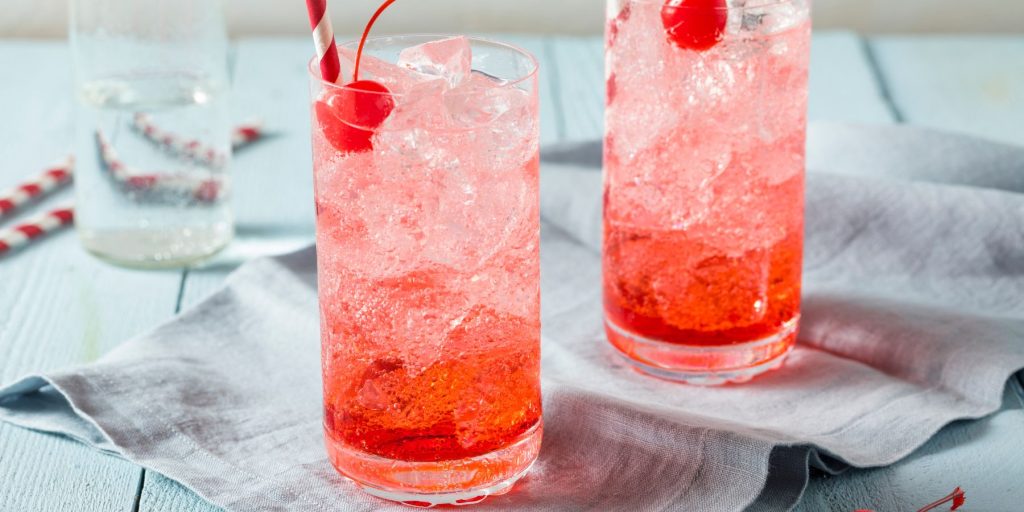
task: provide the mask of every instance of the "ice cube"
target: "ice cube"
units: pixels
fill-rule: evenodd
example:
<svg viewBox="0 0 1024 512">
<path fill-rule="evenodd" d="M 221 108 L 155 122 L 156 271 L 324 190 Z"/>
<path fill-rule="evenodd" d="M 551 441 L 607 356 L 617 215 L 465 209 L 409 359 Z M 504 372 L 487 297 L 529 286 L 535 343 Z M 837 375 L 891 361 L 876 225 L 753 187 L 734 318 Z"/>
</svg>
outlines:
<svg viewBox="0 0 1024 512">
<path fill-rule="evenodd" d="M 406 130 L 446 124 L 446 116 L 443 104 L 443 95 L 448 86 L 446 82 L 438 77 L 411 84 L 396 97 L 396 108 L 391 117 L 385 122 L 385 126 L 381 131 L 394 130 Z"/>
<path fill-rule="evenodd" d="M 404 68 L 375 57 L 364 52 L 360 64 L 360 80 L 375 80 L 386 86 L 394 93 L 402 92 L 424 78 Z M 341 66 L 341 76 L 338 83 L 350 83 L 353 79 L 354 68 L 356 59 L 356 50 L 344 47 L 338 47 Z"/>
<path fill-rule="evenodd" d="M 528 108 L 529 94 L 525 91 L 518 88 L 509 86 L 507 81 L 474 69 L 468 79 L 461 85 L 446 92 L 444 100 L 450 119 L 456 124 L 463 127 L 478 127 L 485 126 L 511 111 Z"/>
<path fill-rule="evenodd" d="M 743 13 L 741 20 L 741 27 L 744 32 L 752 32 L 757 31 L 762 24 L 766 14 L 760 13 Z"/>
<path fill-rule="evenodd" d="M 398 65 L 424 75 L 442 77 L 454 88 L 470 77 L 472 69 L 472 54 L 469 40 L 464 36 L 458 36 L 425 43 L 404 49 L 399 55 Z"/>
<path fill-rule="evenodd" d="M 808 19 L 808 2 L 801 0 L 790 2 L 780 2 L 764 0 L 751 1 L 744 11 L 743 22 L 743 30 L 760 34 L 776 34 L 791 29 Z"/>
</svg>

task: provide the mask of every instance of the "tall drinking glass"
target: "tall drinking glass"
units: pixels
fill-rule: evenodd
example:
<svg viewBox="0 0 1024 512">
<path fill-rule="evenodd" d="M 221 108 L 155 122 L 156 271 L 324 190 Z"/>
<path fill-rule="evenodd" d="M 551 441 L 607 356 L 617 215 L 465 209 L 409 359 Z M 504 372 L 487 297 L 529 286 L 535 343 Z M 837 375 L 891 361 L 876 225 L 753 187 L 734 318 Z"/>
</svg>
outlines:
<svg viewBox="0 0 1024 512">
<path fill-rule="evenodd" d="M 312 135 L 317 221 L 317 245 L 326 441 L 330 459 L 337 470 L 373 495 L 416 505 L 466 504 L 506 491 L 530 468 L 538 453 L 541 437 L 539 266 L 539 182 L 537 64 L 531 56 L 510 46 L 479 39 L 403 36 L 368 40 L 360 80 L 373 79 L 387 90 L 326 83 L 311 62 Z M 343 82 L 351 82 L 354 43 L 340 45 Z M 386 112 L 384 121 L 367 112 Z"/>
<path fill-rule="evenodd" d="M 611 343 L 639 369 L 663 378 L 701 384 L 739 382 L 780 365 L 795 342 L 800 307 L 806 114 L 810 33 L 809 0 L 609 0 L 606 32 L 607 88 L 603 270 L 606 333 Z"/>
<path fill-rule="evenodd" d="M 227 201 L 229 184 L 227 170 L 231 152 L 228 106 L 227 39 L 219 0 L 184 0 L 153 2 L 126 0 L 71 0 L 70 38 L 72 47 L 77 105 L 76 132 L 76 225 L 83 247 L 99 257 L 118 264 L 143 267 L 170 267 L 188 264 L 204 258 L 224 247 L 233 238 L 233 222 Z"/>
</svg>

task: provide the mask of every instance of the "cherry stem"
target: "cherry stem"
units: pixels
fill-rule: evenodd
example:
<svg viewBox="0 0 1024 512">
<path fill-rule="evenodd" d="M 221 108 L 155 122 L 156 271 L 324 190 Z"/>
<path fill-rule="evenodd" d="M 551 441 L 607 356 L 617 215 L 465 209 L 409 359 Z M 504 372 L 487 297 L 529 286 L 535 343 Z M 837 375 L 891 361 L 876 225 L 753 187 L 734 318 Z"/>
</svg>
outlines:
<svg viewBox="0 0 1024 512">
<path fill-rule="evenodd" d="M 958 498 L 962 498 L 965 494 L 959 486 L 953 492 L 941 499 L 927 505 L 926 505 L 917 512 L 927 512 L 935 509 L 941 505 L 951 501 L 955 502 L 953 510 L 959 507 L 956 502 Z"/>
<path fill-rule="evenodd" d="M 370 19 L 365 28 L 359 43 L 354 69 L 353 80 L 355 82 L 359 80 L 359 74 L 361 59 L 366 41 L 373 26 L 377 20 L 389 6 L 393 4 L 396 0 L 386 0 L 377 10 Z"/>
</svg>

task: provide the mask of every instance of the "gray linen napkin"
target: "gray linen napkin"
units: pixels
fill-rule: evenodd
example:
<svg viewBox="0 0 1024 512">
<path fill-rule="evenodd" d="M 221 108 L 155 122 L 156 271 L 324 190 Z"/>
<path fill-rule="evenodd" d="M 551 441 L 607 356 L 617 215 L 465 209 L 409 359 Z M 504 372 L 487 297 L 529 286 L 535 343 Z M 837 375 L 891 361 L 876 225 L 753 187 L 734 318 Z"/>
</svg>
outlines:
<svg viewBox="0 0 1024 512">
<path fill-rule="evenodd" d="M 799 346 L 784 368 L 743 386 L 695 388 L 643 377 L 622 364 L 603 340 L 599 278 L 600 198 L 599 145 L 587 144 L 549 151 L 542 177 L 542 258 L 545 439 L 538 465 L 513 492 L 472 507 L 476 510 L 560 511 L 565 510 L 787 510 L 800 498 L 810 463 L 823 467 L 885 465 L 903 458 L 953 419 L 981 417 L 998 409 L 1007 376 L 1024 365 L 1024 194 L 1024 150 L 914 129 L 820 125 L 812 130 L 809 167 L 838 174 L 814 173 L 809 177 L 805 306 Z M 95 364 L 29 377 L 0 390 L 0 418 L 36 430 L 63 433 L 178 480 L 212 502 L 234 510 L 362 511 L 403 509 L 361 494 L 331 470 L 321 446 L 317 323 L 313 251 L 250 262 L 231 276 L 224 288 L 193 309 L 146 336 L 122 345 Z"/>
</svg>

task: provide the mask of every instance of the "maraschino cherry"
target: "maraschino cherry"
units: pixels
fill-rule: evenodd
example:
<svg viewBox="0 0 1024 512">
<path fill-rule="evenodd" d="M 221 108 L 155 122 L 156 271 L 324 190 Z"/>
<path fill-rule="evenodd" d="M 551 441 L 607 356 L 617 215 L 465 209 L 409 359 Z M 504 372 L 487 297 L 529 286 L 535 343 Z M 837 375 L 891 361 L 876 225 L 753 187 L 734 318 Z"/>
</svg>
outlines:
<svg viewBox="0 0 1024 512">
<path fill-rule="evenodd" d="M 374 132 L 394 110 L 395 102 L 390 90 L 381 83 L 371 80 L 359 80 L 360 64 L 366 41 L 375 22 L 381 15 L 395 0 L 386 0 L 370 19 L 363 32 L 357 52 L 352 82 L 328 93 L 325 99 L 316 102 L 315 111 L 325 137 L 332 146 L 339 151 L 347 153 L 368 151 L 372 150 L 372 139 Z"/>
<path fill-rule="evenodd" d="M 670 41 L 681 48 L 697 51 L 704 51 L 713 47 L 720 41 L 725 30 L 728 13 L 727 9 L 726 0 L 666 0 L 661 12 L 663 25 Z"/>
</svg>

